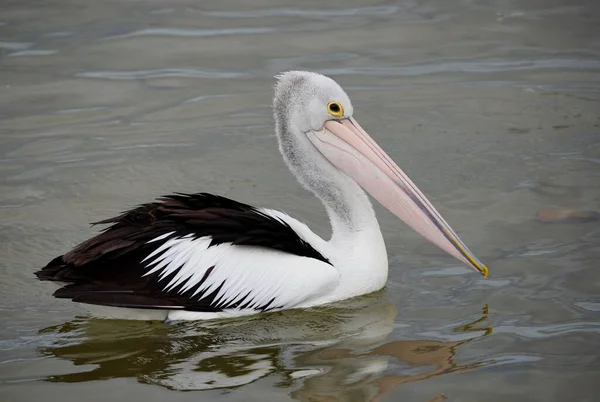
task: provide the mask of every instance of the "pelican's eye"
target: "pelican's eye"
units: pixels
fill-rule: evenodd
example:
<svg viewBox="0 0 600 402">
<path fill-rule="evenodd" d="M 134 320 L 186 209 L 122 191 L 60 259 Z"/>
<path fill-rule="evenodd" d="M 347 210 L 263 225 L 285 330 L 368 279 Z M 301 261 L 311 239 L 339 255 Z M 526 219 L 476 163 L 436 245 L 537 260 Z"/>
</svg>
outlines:
<svg viewBox="0 0 600 402">
<path fill-rule="evenodd" d="M 342 105 L 338 102 L 334 101 L 327 103 L 327 110 L 329 114 L 336 117 L 340 117 L 344 115 L 344 113 Z"/>
</svg>

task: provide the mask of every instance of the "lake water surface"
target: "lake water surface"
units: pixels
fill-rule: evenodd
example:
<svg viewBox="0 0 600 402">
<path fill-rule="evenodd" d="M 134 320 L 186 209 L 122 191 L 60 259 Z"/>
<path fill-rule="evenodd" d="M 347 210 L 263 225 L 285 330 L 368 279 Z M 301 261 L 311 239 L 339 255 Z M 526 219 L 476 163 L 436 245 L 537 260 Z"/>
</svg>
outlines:
<svg viewBox="0 0 600 402">
<path fill-rule="evenodd" d="M 600 391 L 600 9 L 596 1 L 534 0 L 291 1 L 281 0 L 198 2 L 190 0 L 6 1 L 0 6 L 0 401 L 62 400 L 231 401 L 596 401 Z M 290 311 L 228 322 L 173 324 L 90 319 L 79 305 L 52 298 L 53 285 L 36 281 L 32 272 L 96 232 L 88 223 L 112 216 L 127 208 L 169 192 L 212 192 L 253 204 L 285 210 L 327 237 L 329 229 L 323 207 L 295 182 L 278 154 L 270 106 L 275 73 L 291 69 L 307 69 L 329 74 L 345 88 L 353 100 L 356 118 L 423 190 L 469 246 L 492 269 L 487 281 L 423 240 L 381 207 L 377 207 L 391 262 L 388 286 L 378 293 L 312 311 Z"/>
</svg>

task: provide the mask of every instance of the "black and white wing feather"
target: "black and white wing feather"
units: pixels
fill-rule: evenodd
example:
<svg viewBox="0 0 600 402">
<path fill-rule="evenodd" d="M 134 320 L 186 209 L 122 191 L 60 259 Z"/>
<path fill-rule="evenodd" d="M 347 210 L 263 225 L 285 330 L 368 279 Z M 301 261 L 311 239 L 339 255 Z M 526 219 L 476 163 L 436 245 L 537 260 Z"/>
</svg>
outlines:
<svg viewBox="0 0 600 402">
<path fill-rule="evenodd" d="M 57 297 L 71 299 L 76 302 L 119 307 L 219 312 L 226 310 L 267 310 L 293 307 L 312 297 L 319 297 L 337 282 L 339 274 L 323 255 L 293 229 L 291 225 L 304 225 L 297 221 L 282 219 L 285 215 L 274 211 L 263 210 L 219 196 L 203 193 L 199 194 L 178 194 L 163 197 L 152 203 L 144 204 L 117 217 L 96 223 L 110 225 L 101 233 L 77 246 L 69 252 L 56 258 L 36 273 L 38 279 L 68 283 L 53 294 Z"/>
</svg>

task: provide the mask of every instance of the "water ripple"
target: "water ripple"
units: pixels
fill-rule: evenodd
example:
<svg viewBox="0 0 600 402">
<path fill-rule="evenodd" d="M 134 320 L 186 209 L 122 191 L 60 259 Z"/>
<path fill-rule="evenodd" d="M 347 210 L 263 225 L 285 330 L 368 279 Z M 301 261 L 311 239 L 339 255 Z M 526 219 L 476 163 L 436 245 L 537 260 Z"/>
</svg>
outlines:
<svg viewBox="0 0 600 402">
<path fill-rule="evenodd" d="M 71 32 L 63 31 L 59 31 L 57 32 L 53 32 L 47 33 L 42 35 L 42 37 L 54 38 L 71 36 L 74 34 Z"/>
<path fill-rule="evenodd" d="M 247 11 L 212 11 L 204 12 L 205 15 L 216 17 L 235 18 L 255 18 L 266 17 L 285 16 L 319 18 L 325 18 L 345 16 L 384 16 L 394 14 L 401 10 L 401 7 L 395 6 L 376 6 L 374 7 L 367 7 L 336 9 L 296 9 L 290 8 L 257 10 Z"/>
<path fill-rule="evenodd" d="M 8 55 L 8 57 L 20 57 L 41 56 L 53 55 L 59 52 L 57 51 L 59 50 L 54 50 L 50 49 L 46 50 L 38 49 L 40 50 L 24 50 L 15 52 Z"/>
<path fill-rule="evenodd" d="M 537 362 L 543 360 L 543 358 L 538 356 L 531 355 L 517 354 L 512 354 L 510 355 L 503 355 L 499 357 L 494 357 L 491 361 L 485 362 L 488 364 L 494 365 L 494 366 L 510 364 L 516 364 Z"/>
<path fill-rule="evenodd" d="M 276 32 L 276 28 L 270 27 L 258 27 L 256 28 L 235 28 L 213 29 L 190 29 L 168 28 L 158 28 L 144 29 L 120 35 L 111 36 L 106 39 L 113 39 L 133 37 L 152 36 L 163 36 L 186 37 L 212 37 L 219 36 L 242 35 L 260 34 Z"/>
<path fill-rule="evenodd" d="M 523 326 L 498 326 L 494 327 L 494 334 L 503 333 L 513 334 L 521 337 L 533 339 L 539 339 L 550 338 L 573 333 L 591 333 L 600 334 L 600 322 L 574 322 L 570 323 L 565 323 L 541 326 L 531 326 L 527 327 Z"/>
<path fill-rule="evenodd" d="M 22 50 L 27 49 L 34 45 L 34 43 L 30 42 L 8 42 L 0 41 L 0 49 L 13 50 Z"/>
<path fill-rule="evenodd" d="M 575 305 L 583 309 L 594 312 L 600 312 L 600 302 L 576 302 Z"/>
<path fill-rule="evenodd" d="M 109 149 L 116 150 L 124 150 L 144 148 L 170 148 L 187 147 L 192 146 L 195 144 L 184 142 L 180 143 L 168 143 L 146 144 L 139 144 L 120 146 L 109 147 Z"/>
<path fill-rule="evenodd" d="M 126 71 L 105 71 L 87 72 L 76 74 L 77 77 L 86 78 L 95 78 L 115 80 L 129 80 L 155 78 L 168 77 L 197 78 L 237 78 L 246 76 L 246 74 L 239 72 L 212 71 L 193 69 L 178 69 L 172 68 L 170 69 L 138 70 Z"/>
<path fill-rule="evenodd" d="M 204 95 L 193 98 L 185 101 L 184 103 L 194 103 L 217 98 L 225 98 L 230 97 L 235 95 L 221 94 L 217 94 L 219 95 Z"/>
<path fill-rule="evenodd" d="M 108 107 L 100 106 L 96 106 L 98 107 L 77 108 L 69 109 L 62 109 L 55 112 L 58 114 L 72 114 L 89 112 L 98 111 L 102 111 L 108 109 Z"/>
<path fill-rule="evenodd" d="M 430 270 L 422 273 L 419 275 L 425 277 L 430 276 L 452 276 L 468 274 L 472 273 L 472 270 L 466 267 L 458 266 L 451 266 L 453 267 L 448 267 L 436 270 Z"/>
<path fill-rule="evenodd" d="M 326 69 L 321 73 L 332 75 L 348 75 L 352 74 L 363 75 L 388 76 L 412 76 L 441 73 L 495 73 L 499 72 L 550 69 L 600 70 L 600 61 L 596 60 L 566 59 L 548 59 L 546 60 L 510 61 L 476 61 L 476 60 L 460 62 L 438 62 L 400 67 L 353 67 Z"/>
</svg>

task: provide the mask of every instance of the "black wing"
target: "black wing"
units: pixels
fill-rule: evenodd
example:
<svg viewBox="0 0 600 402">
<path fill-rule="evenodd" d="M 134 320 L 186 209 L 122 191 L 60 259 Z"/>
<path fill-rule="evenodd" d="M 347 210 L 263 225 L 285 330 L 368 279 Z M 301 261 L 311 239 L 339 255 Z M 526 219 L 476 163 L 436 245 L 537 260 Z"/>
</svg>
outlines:
<svg viewBox="0 0 600 402">
<path fill-rule="evenodd" d="M 211 236 L 211 246 L 224 243 L 264 247 L 328 262 L 321 254 L 305 241 L 286 223 L 253 207 L 224 197 L 204 193 L 194 194 L 178 194 L 165 196 L 152 203 L 144 204 L 117 217 L 94 223 L 110 225 L 99 234 L 83 242 L 67 253 L 54 259 L 35 274 L 40 280 L 67 282 L 68 284 L 54 292 L 55 297 L 72 299 L 77 302 L 136 308 L 162 308 L 214 312 L 226 308 L 245 307 L 243 299 L 232 305 L 216 308 L 211 305 L 219 289 L 209 294 L 201 294 L 191 298 L 197 286 L 179 294 L 179 286 L 165 292 L 163 283 L 168 283 L 176 272 L 160 280 L 157 273 L 144 276 L 149 270 L 141 261 L 171 238 L 189 235 L 195 238 Z M 161 236 L 165 236 L 159 241 L 147 242 Z M 197 287 L 210 274 L 209 270 Z"/>
</svg>

